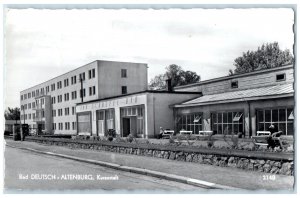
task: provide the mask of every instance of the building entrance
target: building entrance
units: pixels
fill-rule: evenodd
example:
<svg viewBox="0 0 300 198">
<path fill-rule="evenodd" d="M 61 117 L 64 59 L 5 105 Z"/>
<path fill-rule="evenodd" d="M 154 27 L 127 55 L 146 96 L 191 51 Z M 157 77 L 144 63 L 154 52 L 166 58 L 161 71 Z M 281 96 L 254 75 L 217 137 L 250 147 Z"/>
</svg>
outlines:
<svg viewBox="0 0 300 198">
<path fill-rule="evenodd" d="M 123 126 L 123 137 L 127 137 L 130 133 L 130 118 L 125 118 L 125 116 L 122 120 Z"/>
<path fill-rule="evenodd" d="M 123 137 L 127 137 L 130 133 L 131 134 L 135 137 L 143 137 L 144 135 L 144 119 L 145 121 L 144 112 L 144 106 L 142 105 L 138 106 L 127 107 L 121 108 L 121 122 L 122 135 Z"/>
</svg>

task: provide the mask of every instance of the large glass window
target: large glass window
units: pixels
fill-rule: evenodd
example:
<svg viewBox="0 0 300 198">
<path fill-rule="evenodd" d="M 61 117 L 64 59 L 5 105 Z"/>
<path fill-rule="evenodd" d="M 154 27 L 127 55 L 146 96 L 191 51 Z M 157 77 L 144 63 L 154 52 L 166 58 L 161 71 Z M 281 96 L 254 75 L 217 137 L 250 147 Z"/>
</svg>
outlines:
<svg viewBox="0 0 300 198">
<path fill-rule="evenodd" d="M 257 131 L 268 131 L 268 129 L 271 124 L 272 123 L 277 126 L 279 131 L 281 131 L 286 135 L 293 135 L 294 130 L 293 129 L 294 118 L 293 109 L 291 108 L 279 108 L 277 109 L 260 109 L 256 111 L 257 121 Z"/>
<path fill-rule="evenodd" d="M 211 114 L 211 116 L 212 122 L 211 120 L 212 126 L 212 130 L 216 132 L 218 134 L 225 134 L 223 135 L 231 134 L 235 134 L 240 133 L 244 134 L 243 114 L 244 113 L 240 111 L 236 111 L 234 112 L 215 112 Z"/>
<path fill-rule="evenodd" d="M 90 134 L 91 130 L 91 116 L 90 112 L 86 112 L 84 113 L 79 113 L 78 116 L 78 130 L 79 134 L 81 132 L 89 132 Z"/>
<path fill-rule="evenodd" d="M 106 111 L 105 109 L 106 124 L 106 128 L 107 130 L 112 129 L 114 129 L 114 109 L 107 109 Z"/>
<path fill-rule="evenodd" d="M 190 114 L 183 114 L 178 116 L 176 120 L 177 122 L 177 129 L 178 131 L 182 130 L 193 131 L 193 134 L 199 134 L 199 131 L 202 131 L 203 127 L 202 126 L 202 113 L 194 113 Z"/>
</svg>

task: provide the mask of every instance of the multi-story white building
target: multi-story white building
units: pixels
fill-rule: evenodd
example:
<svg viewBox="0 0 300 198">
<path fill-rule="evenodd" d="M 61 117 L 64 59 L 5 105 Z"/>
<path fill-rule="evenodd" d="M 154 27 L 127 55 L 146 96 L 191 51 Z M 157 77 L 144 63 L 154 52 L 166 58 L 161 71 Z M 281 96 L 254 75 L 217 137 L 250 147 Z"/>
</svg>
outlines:
<svg viewBox="0 0 300 198">
<path fill-rule="evenodd" d="M 30 125 L 30 128 L 35 128 L 47 134 L 77 134 L 76 117 L 76 103 L 86 102 L 92 100 L 127 94 L 147 90 L 147 64 L 141 63 L 116 62 L 110 61 L 96 60 L 96 61 L 90 63 L 35 86 L 22 91 L 20 92 L 21 110 L 21 122 Z"/>
</svg>

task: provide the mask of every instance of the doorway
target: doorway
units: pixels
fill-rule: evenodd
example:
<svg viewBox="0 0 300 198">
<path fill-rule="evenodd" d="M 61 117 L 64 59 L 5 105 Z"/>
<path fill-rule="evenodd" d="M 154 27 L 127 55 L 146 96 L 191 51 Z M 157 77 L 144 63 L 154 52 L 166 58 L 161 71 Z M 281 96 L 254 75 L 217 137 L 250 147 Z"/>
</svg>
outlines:
<svg viewBox="0 0 300 198">
<path fill-rule="evenodd" d="M 124 117 L 122 118 L 123 128 L 123 137 L 127 137 L 130 133 L 130 118 Z"/>
</svg>

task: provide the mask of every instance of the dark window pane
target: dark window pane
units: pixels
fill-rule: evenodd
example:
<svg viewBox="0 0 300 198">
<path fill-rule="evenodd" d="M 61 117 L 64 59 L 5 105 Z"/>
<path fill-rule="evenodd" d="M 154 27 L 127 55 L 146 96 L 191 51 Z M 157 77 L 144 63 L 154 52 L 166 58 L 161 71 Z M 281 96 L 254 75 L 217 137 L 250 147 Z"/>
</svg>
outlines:
<svg viewBox="0 0 300 198">
<path fill-rule="evenodd" d="M 243 124 L 239 124 L 239 132 L 243 133 Z"/>
<path fill-rule="evenodd" d="M 264 124 L 265 123 L 259 123 L 258 126 L 258 131 L 265 131 Z"/>
<path fill-rule="evenodd" d="M 263 122 L 264 120 L 263 112 L 264 111 L 261 110 L 257 111 L 257 121 L 259 122 Z"/>
<path fill-rule="evenodd" d="M 224 134 L 229 134 L 228 131 L 228 124 L 224 124 L 223 126 Z"/>
<path fill-rule="evenodd" d="M 238 124 L 234 124 L 234 130 L 233 131 L 235 135 L 238 131 Z"/>
<path fill-rule="evenodd" d="M 287 126 L 287 135 L 294 135 L 293 123 L 288 123 Z"/>
<path fill-rule="evenodd" d="M 216 115 L 215 113 L 212 113 L 212 125 L 216 123 L 217 122 Z"/>
<path fill-rule="evenodd" d="M 286 121 L 286 109 L 280 109 L 279 112 L 279 121 Z"/>
<path fill-rule="evenodd" d="M 222 134 L 222 124 L 218 124 L 218 134 Z"/>
<path fill-rule="evenodd" d="M 271 110 L 265 110 L 265 122 L 271 122 Z"/>
<path fill-rule="evenodd" d="M 200 126 L 201 125 L 195 125 L 193 133 L 195 134 L 199 134 Z"/>
<path fill-rule="evenodd" d="M 223 113 L 223 123 L 227 123 L 227 113 Z"/>
<path fill-rule="evenodd" d="M 212 126 L 212 130 L 217 132 L 217 124 L 213 124 Z"/>
<path fill-rule="evenodd" d="M 232 112 L 228 112 L 228 122 L 231 123 L 233 122 Z"/>
<path fill-rule="evenodd" d="M 279 110 L 275 109 L 273 110 L 272 111 L 272 122 L 277 122 L 278 120 L 278 111 Z"/>
<path fill-rule="evenodd" d="M 228 134 L 232 134 L 233 128 L 232 129 L 232 124 L 228 124 Z"/>
<path fill-rule="evenodd" d="M 216 122 L 221 123 L 222 123 L 222 113 L 218 113 L 218 121 Z"/>
<path fill-rule="evenodd" d="M 286 124 L 284 123 L 279 123 L 279 131 L 282 131 L 285 135 L 286 129 Z"/>
</svg>

